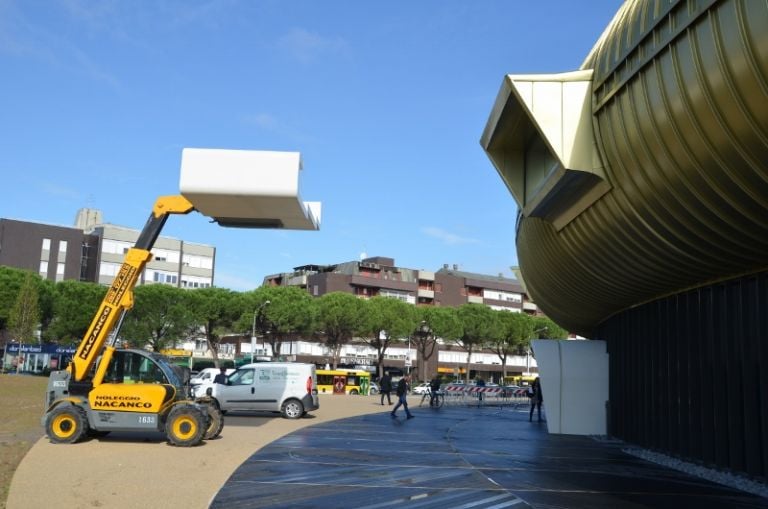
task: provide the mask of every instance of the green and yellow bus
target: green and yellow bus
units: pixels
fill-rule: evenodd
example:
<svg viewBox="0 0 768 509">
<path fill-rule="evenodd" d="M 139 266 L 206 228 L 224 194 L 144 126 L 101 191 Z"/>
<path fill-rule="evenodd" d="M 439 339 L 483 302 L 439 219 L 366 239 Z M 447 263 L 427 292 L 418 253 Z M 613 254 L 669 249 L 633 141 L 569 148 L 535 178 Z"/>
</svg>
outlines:
<svg viewBox="0 0 768 509">
<path fill-rule="evenodd" d="M 364 370 L 344 369 L 329 370 L 321 369 L 316 370 L 317 380 L 317 389 L 319 394 L 334 394 L 367 395 L 370 387 L 370 373 Z"/>
</svg>

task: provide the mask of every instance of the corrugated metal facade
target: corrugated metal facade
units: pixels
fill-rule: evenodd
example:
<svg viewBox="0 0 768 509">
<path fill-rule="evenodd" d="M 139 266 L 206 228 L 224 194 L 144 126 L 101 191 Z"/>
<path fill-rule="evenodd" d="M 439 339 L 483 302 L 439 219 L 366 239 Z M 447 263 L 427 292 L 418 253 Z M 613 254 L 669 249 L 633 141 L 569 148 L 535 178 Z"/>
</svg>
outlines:
<svg viewBox="0 0 768 509">
<path fill-rule="evenodd" d="M 530 293 L 545 312 L 563 326 L 587 334 L 607 317 L 638 304 L 689 288 L 768 268 L 768 35 L 768 4 L 764 1 L 733 1 L 629 2 L 615 24 L 583 67 L 594 67 L 593 110 L 595 135 L 611 190 L 558 232 L 550 223 L 534 218 L 521 218 L 517 241 L 519 260 Z"/>
<path fill-rule="evenodd" d="M 556 228 L 543 211 L 518 217 L 517 246 L 521 269 L 529 293 L 542 310 L 565 328 L 608 343 L 610 362 L 609 434 L 690 460 L 768 478 L 768 114 L 768 0 L 631 0 L 624 4 L 581 68 L 592 71 L 592 131 L 608 190 Z M 511 127 L 524 111 L 536 126 L 536 114 L 513 84 L 502 89 L 481 141 L 508 187 L 537 174 L 521 155 L 520 140 L 509 141 Z"/>
</svg>

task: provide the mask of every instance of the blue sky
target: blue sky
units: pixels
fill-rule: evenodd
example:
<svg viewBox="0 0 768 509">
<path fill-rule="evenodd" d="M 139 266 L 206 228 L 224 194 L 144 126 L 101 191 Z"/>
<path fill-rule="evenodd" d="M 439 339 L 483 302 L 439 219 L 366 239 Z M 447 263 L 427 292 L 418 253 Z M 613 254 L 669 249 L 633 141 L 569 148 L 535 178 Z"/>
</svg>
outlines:
<svg viewBox="0 0 768 509">
<path fill-rule="evenodd" d="M 0 0 L 0 217 L 71 226 L 78 208 L 100 208 L 107 223 L 141 229 L 157 196 L 177 194 L 181 151 L 185 147 L 296 151 L 302 153 L 301 199 L 323 203 L 321 230 L 317 232 L 227 229 L 210 223 L 203 215 L 171 216 L 162 235 L 217 246 L 215 285 L 245 291 L 260 285 L 264 276 L 307 264 L 327 264 L 359 259 L 360 255 L 393 257 L 398 266 L 432 271 L 453 263 L 464 271 L 511 276 L 510 266 L 518 265 L 514 242 L 516 205 L 478 143 L 504 74 L 564 72 L 577 69 L 622 2 L 618 0 L 348 1 L 233 0 L 91 1 Z"/>
</svg>

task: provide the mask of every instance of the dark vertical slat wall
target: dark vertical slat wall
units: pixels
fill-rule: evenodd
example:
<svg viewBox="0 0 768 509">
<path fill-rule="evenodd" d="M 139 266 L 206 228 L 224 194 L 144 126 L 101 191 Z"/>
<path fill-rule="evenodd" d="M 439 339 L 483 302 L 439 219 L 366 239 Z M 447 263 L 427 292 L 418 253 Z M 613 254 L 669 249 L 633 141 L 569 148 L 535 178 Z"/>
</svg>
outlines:
<svg viewBox="0 0 768 509">
<path fill-rule="evenodd" d="M 607 340 L 610 358 L 610 374 L 609 433 L 617 438 L 694 462 L 742 473 L 765 480 L 768 476 L 768 271 L 672 296 L 625 311 L 602 324 L 594 338 Z"/>
</svg>

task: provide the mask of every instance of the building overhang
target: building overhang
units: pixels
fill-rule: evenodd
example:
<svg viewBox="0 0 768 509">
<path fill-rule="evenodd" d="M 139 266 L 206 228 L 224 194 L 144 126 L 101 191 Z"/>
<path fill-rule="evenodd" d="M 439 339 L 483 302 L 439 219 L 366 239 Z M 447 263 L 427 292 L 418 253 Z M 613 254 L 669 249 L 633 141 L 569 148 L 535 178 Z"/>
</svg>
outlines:
<svg viewBox="0 0 768 509">
<path fill-rule="evenodd" d="M 610 189 L 597 149 L 593 131 L 590 99 L 592 70 L 583 70 L 566 73 L 539 75 L 507 75 L 503 82 L 480 141 L 488 156 L 525 216 L 543 218 L 560 230 Z"/>
</svg>

